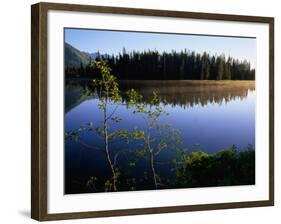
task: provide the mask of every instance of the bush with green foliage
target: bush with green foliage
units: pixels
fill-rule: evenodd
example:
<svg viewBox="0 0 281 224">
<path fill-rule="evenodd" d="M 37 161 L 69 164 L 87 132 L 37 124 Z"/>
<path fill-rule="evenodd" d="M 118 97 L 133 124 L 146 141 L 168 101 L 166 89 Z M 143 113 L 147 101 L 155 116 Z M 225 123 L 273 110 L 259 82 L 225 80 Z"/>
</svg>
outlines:
<svg viewBox="0 0 281 224">
<path fill-rule="evenodd" d="M 200 151 L 196 152 L 192 152 L 184 157 L 182 155 L 176 165 L 177 167 L 176 172 L 177 180 L 176 185 L 183 187 L 199 187 L 218 186 L 241 185 L 247 185 L 255 183 L 255 152 L 251 146 L 249 145 L 245 151 L 238 151 L 234 145 L 231 148 L 223 150 L 213 154 L 208 154 L 204 152 Z"/>
</svg>

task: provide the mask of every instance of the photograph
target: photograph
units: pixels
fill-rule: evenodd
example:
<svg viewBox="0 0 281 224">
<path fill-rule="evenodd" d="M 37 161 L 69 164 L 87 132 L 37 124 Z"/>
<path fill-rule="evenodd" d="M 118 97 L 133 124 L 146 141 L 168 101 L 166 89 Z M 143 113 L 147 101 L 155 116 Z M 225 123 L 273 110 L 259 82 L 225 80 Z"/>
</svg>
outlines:
<svg viewBox="0 0 281 224">
<path fill-rule="evenodd" d="M 256 54 L 256 37 L 202 35 L 191 33 L 169 33 L 117 30 L 88 29 L 71 27 L 64 27 L 64 194 L 97 193 L 154 190 L 255 185 L 255 127 L 256 95 L 255 88 Z"/>
</svg>

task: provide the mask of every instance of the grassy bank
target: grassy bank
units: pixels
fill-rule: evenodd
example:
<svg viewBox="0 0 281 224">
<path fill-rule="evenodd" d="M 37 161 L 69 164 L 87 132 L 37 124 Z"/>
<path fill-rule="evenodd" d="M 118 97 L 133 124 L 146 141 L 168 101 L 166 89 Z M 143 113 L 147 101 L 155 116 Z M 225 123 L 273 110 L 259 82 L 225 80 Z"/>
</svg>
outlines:
<svg viewBox="0 0 281 224">
<path fill-rule="evenodd" d="M 247 185 L 255 184 L 255 151 L 249 146 L 248 150 L 239 152 L 234 148 L 223 150 L 213 154 L 208 154 L 204 152 L 193 152 L 186 157 L 182 156 L 181 159 L 182 164 L 178 168 L 176 171 L 177 181 L 177 186 L 184 187 L 197 187 L 220 186 Z"/>
</svg>

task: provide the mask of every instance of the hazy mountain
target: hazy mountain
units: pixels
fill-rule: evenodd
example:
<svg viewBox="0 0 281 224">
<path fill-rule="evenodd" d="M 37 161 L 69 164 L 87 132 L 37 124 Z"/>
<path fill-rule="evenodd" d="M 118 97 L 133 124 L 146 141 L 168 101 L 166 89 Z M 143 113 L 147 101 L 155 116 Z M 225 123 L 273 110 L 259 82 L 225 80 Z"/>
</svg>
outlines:
<svg viewBox="0 0 281 224">
<path fill-rule="evenodd" d="M 92 60 L 96 58 L 98 53 L 93 53 L 83 52 L 79 50 L 71 45 L 65 42 L 64 46 L 65 54 L 65 66 L 68 67 L 79 67 L 81 63 L 84 65 L 88 64 L 91 57 Z"/>
<path fill-rule="evenodd" d="M 95 59 L 98 55 L 98 53 L 91 53 L 90 55 L 92 59 Z"/>
</svg>

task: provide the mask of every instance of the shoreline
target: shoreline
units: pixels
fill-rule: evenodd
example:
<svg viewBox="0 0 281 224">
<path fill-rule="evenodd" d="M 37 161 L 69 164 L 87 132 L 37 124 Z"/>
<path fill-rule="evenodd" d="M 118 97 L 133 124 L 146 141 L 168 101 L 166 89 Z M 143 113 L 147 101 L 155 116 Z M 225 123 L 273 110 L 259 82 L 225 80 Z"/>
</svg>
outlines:
<svg viewBox="0 0 281 224">
<path fill-rule="evenodd" d="M 226 88 L 234 88 L 238 87 L 243 88 L 255 89 L 255 80 L 119 80 L 120 85 L 138 86 L 142 87 L 143 86 L 157 87 L 166 86 L 166 85 L 171 87 L 175 86 L 176 87 L 206 87 L 221 88 L 219 87 Z"/>
</svg>

